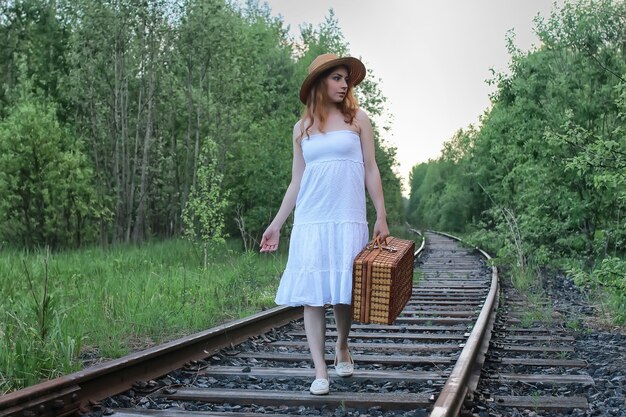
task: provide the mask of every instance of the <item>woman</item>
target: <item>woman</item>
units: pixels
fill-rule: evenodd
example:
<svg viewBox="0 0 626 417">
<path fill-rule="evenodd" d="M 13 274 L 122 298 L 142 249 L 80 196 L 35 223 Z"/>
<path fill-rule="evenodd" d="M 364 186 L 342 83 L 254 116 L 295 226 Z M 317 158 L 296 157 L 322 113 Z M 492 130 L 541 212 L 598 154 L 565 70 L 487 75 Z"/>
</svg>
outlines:
<svg viewBox="0 0 626 417">
<path fill-rule="evenodd" d="M 377 217 L 373 232 L 374 237 L 386 238 L 389 234 L 380 175 L 375 159 L 375 150 L 372 126 L 366 113 L 358 107 L 352 89 L 364 79 L 366 70 L 362 62 L 356 58 L 325 54 L 317 57 L 309 67 L 309 72 L 300 89 L 300 99 L 306 106 L 303 117 L 295 125 L 293 131 L 293 151 L 292 178 L 277 214 L 262 236 L 260 252 L 271 252 L 277 250 L 281 228 L 295 206 L 294 223 L 291 236 L 288 261 L 276 295 L 276 304 L 304 307 L 304 322 L 306 335 L 315 369 L 315 378 L 310 388 L 311 394 L 320 395 L 329 393 L 329 379 L 324 356 L 325 338 L 325 305 L 333 305 L 338 336 L 335 353 L 335 373 L 339 376 L 351 376 L 354 368 L 348 345 L 348 336 L 351 326 L 352 266 L 355 256 L 368 242 L 368 228 L 365 209 L 365 187 L 376 207 Z"/>
</svg>

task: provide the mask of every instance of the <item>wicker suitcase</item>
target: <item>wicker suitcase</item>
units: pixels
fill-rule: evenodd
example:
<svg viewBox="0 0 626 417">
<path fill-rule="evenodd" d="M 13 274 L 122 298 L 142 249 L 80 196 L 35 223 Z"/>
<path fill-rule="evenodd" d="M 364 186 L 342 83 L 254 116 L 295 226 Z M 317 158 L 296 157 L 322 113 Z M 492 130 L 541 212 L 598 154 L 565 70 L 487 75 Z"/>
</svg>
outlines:
<svg viewBox="0 0 626 417">
<path fill-rule="evenodd" d="M 371 242 L 358 254 L 354 261 L 353 270 L 353 285 L 352 294 L 353 320 L 364 323 L 391 324 L 400 313 L 410 298 L 412 289 L 415 243 L 413 241 L 396 238 L 388 237 L 385 243 Z"/>
</svg>

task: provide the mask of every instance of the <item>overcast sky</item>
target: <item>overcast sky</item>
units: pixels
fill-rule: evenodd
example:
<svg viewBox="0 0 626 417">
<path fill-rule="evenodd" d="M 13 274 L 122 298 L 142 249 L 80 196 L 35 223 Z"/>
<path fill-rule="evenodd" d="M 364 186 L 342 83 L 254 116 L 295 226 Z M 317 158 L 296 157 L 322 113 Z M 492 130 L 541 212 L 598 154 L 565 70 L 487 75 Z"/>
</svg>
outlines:
<svg viewBox="0 0 626 417">
<path fill-rule="evenodd" d="M 299 25 L 305 22 L 319 25 L 333 8 L 352 55 L 361 58 L 376 77 L 381 79 L 380 86 L 388 101 L 389 112 L 393 117 L 393 128 L 384 138 L 398 148 L 399 172 L 407 185 L 408 174 L 414 165 L 437 157 L 446 141 L 459 129 L 478 122 L 479 116 L 489 108 L 489 94 L 495 90 L 484 81 L 491 78 L 490 68 L 500 71 L 507 71 L 509 57 L 506 47 L 506 35 L 509 30 L 515 31 L 516 45 L 524 51 L 538 44 L 533 21 L 537 13 L 547 18 L 555 5 L 552 0 L 309 0 L 268 0 L 273 14 L 282 16 L 294 35 L 299 34 Z"/>
</svg>

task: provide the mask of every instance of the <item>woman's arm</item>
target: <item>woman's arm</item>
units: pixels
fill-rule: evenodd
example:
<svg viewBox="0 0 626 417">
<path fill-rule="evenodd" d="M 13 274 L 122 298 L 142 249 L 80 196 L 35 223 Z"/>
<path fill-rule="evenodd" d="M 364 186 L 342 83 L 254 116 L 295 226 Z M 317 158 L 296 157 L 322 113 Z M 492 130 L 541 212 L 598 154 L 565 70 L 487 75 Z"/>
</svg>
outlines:
<svg viewBox="0 0 626 417">
<path fill-rule="evenodd" d="M 280 207 L 275 217 L 264 233 L 260 245 L 260 252 L 274 252 L 278 247 L 280 235 L 280 230 L 294 208 L 296 203 L 297 196 L 299 192 L 301 181 L 303 175 L 305 164 L 300 142 L 297 139 L 299 135 L 299 123 L 294 128 L 292 141 L 293 146 L 292 179 L 286 191 Z"/>
<path fill-rule="evenodd" d="M 365 177 L 365 184 L 376 210 L 376 221 L 374 226 L 373 235 L 374 240 L 378 236 L 384 240 L 389 234 L 389 230 L 387 224 L 387 217 L 384 200 L 381 177 L 375 158 L 375 150 L 373 129 L 369 118 L 365 112 L 359 109 L 357 112 L 356 118 L 360 131 L 361 143 L 364 161 Z"/>
</svg>

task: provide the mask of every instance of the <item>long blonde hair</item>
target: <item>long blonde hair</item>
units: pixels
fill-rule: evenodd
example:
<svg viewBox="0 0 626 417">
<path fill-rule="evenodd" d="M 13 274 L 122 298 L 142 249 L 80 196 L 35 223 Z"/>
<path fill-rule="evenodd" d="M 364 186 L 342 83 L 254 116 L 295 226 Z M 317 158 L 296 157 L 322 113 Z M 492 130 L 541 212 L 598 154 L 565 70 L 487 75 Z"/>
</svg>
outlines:
<svg viewBox="0 0 626 417">
<path fill-rule="evenodd" d="M 311 135 L 309 131 L 313 126 L 316 121 L 320 132 L 324 133 L 324 127 L 328 114 L 325 104 L 329 99 L 327 89 L 326 78 L 338 67 L 334 67 L 326 71 L 319 76 L 309 94 L 302 118 L 300 140 Z M 348 83 L 348 87 L 344 98 L 341 102 L 337 104 L 340 111 L 345 117 L 344 121 L 351 125 L 355 119 L 358 108 L 358 103 L 353 93 L 353 88 L 352 84 Z"/>
</svg>

